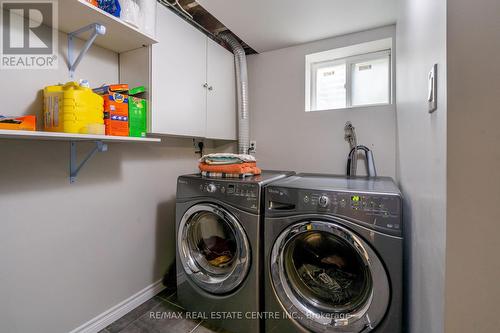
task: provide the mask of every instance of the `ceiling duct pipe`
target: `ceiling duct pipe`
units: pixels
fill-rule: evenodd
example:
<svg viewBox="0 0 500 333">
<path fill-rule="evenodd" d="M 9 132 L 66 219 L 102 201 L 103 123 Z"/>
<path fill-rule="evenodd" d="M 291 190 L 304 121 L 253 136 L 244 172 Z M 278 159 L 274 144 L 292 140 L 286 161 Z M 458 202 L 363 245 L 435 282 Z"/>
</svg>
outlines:
<svg viewBox="0 0 500 333">
<path fill-rule="evenodd" d="M 240 154 L 248 154 L 250 149 L 250 138 L 249 130 L 250 125 L 249 112 L 248 79 L 247 63 L 245 50 L 234 36 L 233 34 L 228 31 L 224 31 L 218 35 L 219 38 L 228 44 L 233 51 L 235 57 L 237 90 L 238 108 L 238 149 Z"/>
</svg>

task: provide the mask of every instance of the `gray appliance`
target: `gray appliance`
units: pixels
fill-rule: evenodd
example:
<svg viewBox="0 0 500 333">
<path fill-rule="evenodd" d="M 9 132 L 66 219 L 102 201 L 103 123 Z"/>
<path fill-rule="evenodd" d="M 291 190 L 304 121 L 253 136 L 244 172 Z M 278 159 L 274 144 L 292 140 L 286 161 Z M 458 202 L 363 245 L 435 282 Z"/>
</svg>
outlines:
<svg viewBox="0 0 500 333">
<path fill-rule="evenodd" d="M 274 314 L 265 323 L 266 332 L 320 332 L 324 333 L 343 332 L 357 333 L 362 332 L 397 333 L 402 331 L 403 254 L 402 221 L 402 195 L 392 179 L 380 177 L 371 178 L 305 174 L 300 174 L 274 183 L 266 189 L 265 246 L 265 312 Z"/>
<path fill-rule="evenodd" d="M 193 175 L 182 176 L 178 178 L 176 213 L 177 255 L 177 291 L 178 301 L 187 311 L 198 314 L 208 322 L 232 332 L 261 332 L 263 324 L 258 312 L 262 310 L 262 260 L 263 188 L 274 181 L 284 178 L 294 173 L 274 171 L 268 171 L 259 176 L 242 179 L 214 179 Z"/>
</svg>

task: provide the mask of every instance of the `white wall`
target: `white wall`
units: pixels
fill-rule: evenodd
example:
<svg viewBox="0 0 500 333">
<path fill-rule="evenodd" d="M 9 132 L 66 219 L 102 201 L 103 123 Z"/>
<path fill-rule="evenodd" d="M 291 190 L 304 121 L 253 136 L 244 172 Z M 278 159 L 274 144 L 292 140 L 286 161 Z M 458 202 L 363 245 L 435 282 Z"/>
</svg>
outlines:
<svg viewBox="0 0 500 333">
<path fill-rule="evenodd" d="M 349 120 L 353 122 L 358 134 L 358 142 L 373 149 L 379 175 L 396 177 L 396 123 L 394 106 L 331 111 L 305 112 L 305 56 L 309 54 L 395 36 L 395 26 L 383 28 L 347 35 L 260 54 L 249 56 L 249 86 L 251 118 L 251 140 L 257 140 L 257 157 L 264 168 L 340 174 L 345 174 L 349 147 L 344 138 L 344 124 Z M 365 174 L 364 163 L 360 163 L 359 174 Z"/>
<path fill-rule="evenodd" d="M 76 184 L 70 186 L 68 178 L 69 143 L 3 140 L 0 143 L 1 156 L 0 165 L 0 332 L 19 333 L 60 333 L 70 331 L 160 279 L 175 258 L 174 211 L 177 176 L 195 171 L 197 159 L 189 139 L 168 139 L 162 144 L 110 144 L 108 153 L 99 154 L 83 168 Z M 59 71 L 0 71 L 0 97 L 2 101 L 1 114 L 16 115 L 38 113 L 42 110 L 41 87 L 68 81 L 68 72 L 64 62 L 66 50 L 60 49 L 61 60 Z M 118 82 L 118 54 L 94 47 L 78 68 L 77 77 L 87 78 L 95 85 Z M 66 46 L 66 35 L 60 34 L 60 48 Z M 83 152 L 91 148 L 90 144 L 82 144 L 78 147 Z"/>
<path fill-rule="evenodd" d="M 447 190 L 448 202 L 447 219 L 446 278 L 446 294 L 445 333 L 481 333 L 498 332 L 500 325 L 500 262 L 499 258 L 500 248 L 500 173 L 500 64 L 500 2 L 488 0 L 456 0 L 448 2 L 448 181 Z"/>
<path fill-rule="evenodd" d="M 405 197 L 405 221 L 407 284 L 406 296 L 408 313 L 406 320 L 408 326 L 406 331 L 412 333 L 443 333 L 444 295 L 446 192 L 446 118 L 447 114 L 446 91 L 446 0 L 401 0 L 397 28 L 397 116 L 399 147 L 398 162 L 398 178 Z M 427 112 L 427 74 L 435 62 L 439 64 L 438 91 L 438 109 L 433 115 Z"/>
</svg>

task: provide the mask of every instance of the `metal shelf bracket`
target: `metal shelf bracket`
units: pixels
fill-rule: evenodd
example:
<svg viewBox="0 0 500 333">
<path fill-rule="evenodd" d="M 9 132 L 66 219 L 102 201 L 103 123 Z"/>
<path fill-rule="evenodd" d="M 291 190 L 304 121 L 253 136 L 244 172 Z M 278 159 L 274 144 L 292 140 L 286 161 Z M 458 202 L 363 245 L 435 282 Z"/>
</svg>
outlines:
<svg viewBox="0 0 500 333">
<path fill-rule="evenodd" d="M 106 27 L 100 24 L 94 23 L 80 29 L 74 32 L 68 34 L 68 62 L 70 78 L 73 79 L 75 71 L 81 61 L 90 48 L 93 43 L 97 37 L 106 33 Z M 82 49 L 75 59 L 74 39 L 79 35 L 90 31 L 91 34 L 89 39 L 85 43 Z"/>
<path fill-rule="evenodd" d="M 87 155 L 79 165 L 77 159 L 77 142 L 71 140 L 70 145 L 70 182 L 71 184 L 75 183 L 77 178 L 78 174 L 83 166 L 98 152 L 106 152 L 109 146 L 101 141 L 95 141 L 95 147 Z"/>
</svg>

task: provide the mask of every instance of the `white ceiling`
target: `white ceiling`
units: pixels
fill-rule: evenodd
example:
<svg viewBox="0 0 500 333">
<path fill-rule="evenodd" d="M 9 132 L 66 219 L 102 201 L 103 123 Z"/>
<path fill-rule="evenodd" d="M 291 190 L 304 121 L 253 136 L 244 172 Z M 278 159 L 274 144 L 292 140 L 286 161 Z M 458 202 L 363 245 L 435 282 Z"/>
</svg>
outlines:
<svg viewBox="0 0 500 333">
<path fill-rule="evenodd" d="M 263 52 L 312 41 L 396 23 L 397 0 L 197 0 L 197 2 L 213 15 L 227 27 L 258 52 Z"/>
</svg>

